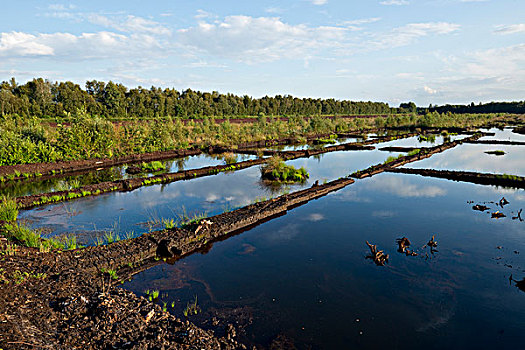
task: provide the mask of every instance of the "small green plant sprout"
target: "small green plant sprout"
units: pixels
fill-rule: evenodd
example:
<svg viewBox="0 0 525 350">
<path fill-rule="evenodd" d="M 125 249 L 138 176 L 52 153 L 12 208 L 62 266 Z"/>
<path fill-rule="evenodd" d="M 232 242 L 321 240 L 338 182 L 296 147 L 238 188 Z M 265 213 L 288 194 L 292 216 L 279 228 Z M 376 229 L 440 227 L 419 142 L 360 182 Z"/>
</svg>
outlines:
<svg viewBox="0 0 525 350">
<path fill-rule="evenodd" d="M 184 316 L 187 317 L 190 315 L 197 315 L 200 310 L 200 308 L 197 303 L 198 303 L 197 296 L 195 296 L 193 301 L 192 302 L 188 302 L 186 307 L 183 311 Z"/>
<path fill-rule="evenodd" d="M 116 270 L 110 269 L 106 269 L 102 268 L 100 271 L 104 274 L 108 274 L 111 279 L 116 280 L 118 279 L 118 276 Z"/>
<path fill-rule="evenodd" d="M 5 244 L 3 250 L 1 251 L 0 252 L 1 255 L 14 256 L 16 253 L 16 246 L 11 244 Z"/>
<path fill-rule="evenodd" d="M 163 307 L 162 308 L 164 312 L 167 312 L 167 302 L 163 302 Z"/>
<path fill-rule="evenodd" d="M 175 306 L 175 301 L 172 301 L 171 303 L 171 307 L 174 308 Z"/>
<path fill-rule="evenodd" d="M 147 290 L 146 292 L 146 296 L 147 296 L 149 301 L 153 301 L 157 299 L 158 299 L 159 295 L 159 291 L 157 290 Z"/>
<path fill-rule="evenodd" d="M 18 215 L 18 211 L 16 201 L 7 196 L 4 196 L 0 197 L 0 221 L 11 222 L 13 222 L 17 220 Z"/>
<path fill-rule="evenodd" d="M 162 222 L 162 223 L 165 229 L 173 229 L 176 225 L 176 224 L 174 219 L 164 219 L 163 217 Z"/>
</svg>

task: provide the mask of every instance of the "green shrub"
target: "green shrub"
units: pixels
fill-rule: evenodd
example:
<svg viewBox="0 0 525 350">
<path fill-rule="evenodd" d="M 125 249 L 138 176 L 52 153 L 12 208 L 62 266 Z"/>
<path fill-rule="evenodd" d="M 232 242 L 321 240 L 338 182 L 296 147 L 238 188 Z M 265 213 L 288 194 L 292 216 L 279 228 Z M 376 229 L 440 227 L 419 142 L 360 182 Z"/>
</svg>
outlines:
<svg viewBox="0 0 525 350">
<path fill-rule="evenodd" d="M 304 167 L 297 169 L 295 167 L 287 165 L 280 157 L 271 157 L 267 162 L 261 169 L 262 178 L 268 180 L 283 182 L 303 182 L 310 177 L 308 173 Z"/>
</svg>

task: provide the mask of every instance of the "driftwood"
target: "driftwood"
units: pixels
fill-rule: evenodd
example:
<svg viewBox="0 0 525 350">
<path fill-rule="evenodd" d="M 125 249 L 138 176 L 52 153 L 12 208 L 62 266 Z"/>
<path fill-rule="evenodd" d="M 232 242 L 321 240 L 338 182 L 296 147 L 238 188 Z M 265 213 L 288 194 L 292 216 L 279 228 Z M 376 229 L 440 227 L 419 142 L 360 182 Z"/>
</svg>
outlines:
<svg viewBox="0 0 525 350">
<path fill-rule="evenodd" d="M 366 243 L 370 249 L 371 254 L 366 257 L 368 259 L 372 259 L 378 267 L 379 266 L 383 266 L 388 262 L 389 256 L 388 254 L 384 254 L 384 250 L 377 250 L 377 245 L 373 245 L 366 241 Z"/>
</svg>

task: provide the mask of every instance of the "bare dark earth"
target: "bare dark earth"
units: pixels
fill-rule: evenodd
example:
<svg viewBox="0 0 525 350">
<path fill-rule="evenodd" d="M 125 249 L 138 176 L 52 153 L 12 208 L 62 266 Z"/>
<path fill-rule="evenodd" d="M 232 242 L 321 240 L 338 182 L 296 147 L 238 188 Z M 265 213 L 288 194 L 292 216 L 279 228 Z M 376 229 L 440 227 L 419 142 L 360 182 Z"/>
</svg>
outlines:
<svg viewBox="0 0 525 350">
<path fill-rule="evenodd" d="M 456 181 L 460 181 L 486 185 L 491 185 L 515 188 L 525 188 L 525 177 L 510 175 L 485 173 L 458 171 L 439 170 L 429 169 L 398 168 L 391 168 L 386 170 L 388 172 L 410 174 L 415 174 L 423 176 L 442 178 Z"/>
</svg>

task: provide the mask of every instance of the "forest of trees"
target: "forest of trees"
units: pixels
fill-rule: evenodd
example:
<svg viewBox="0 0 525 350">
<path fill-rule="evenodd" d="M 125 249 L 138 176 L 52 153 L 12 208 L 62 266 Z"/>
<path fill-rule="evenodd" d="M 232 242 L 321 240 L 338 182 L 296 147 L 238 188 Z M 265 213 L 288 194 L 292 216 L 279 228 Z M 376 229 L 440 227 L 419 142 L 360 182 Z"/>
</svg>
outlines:
<svg viewBox="0 0 525 350">
<path fill-rule="evenodd" d="M 190 89 L 180 92 L 173 89 L 164 89 L 153 87 L 146 89 L 141 87 L 130 89 L 121 84 L 97 81 L 87 81 L 84 89 L 72 82 L 52 82 L 39 78 L 19 85 L 13 77 L 9 82 L 5 81 L 0 84 L 0 115 L 16 114 L 22 116 L 51 117 L 63 117 L 82 109 L 88 113 L 106 118 L 136 118 L 145 119 L 171 117 L 230 116 L 284 115 L 338 115 L 389 114 L 392 110 L 387 103 L 341 101 L 333 99 L 296 98 L 288 95 L 282 96 L 255 98 L 248 96 L 236 96 L 232 94 L 225 94 L 194 91 Z"/>
<path fill-rule="evenodd" d="M 481 103 L 477 105 L 473 103 L 466 105 L 457 105 L 431 106 L 427 109 L 417 109 L 432 112 L 445 113 L 449 112 L 458 114 L 471 113 L 469 114 L 492 113 L 504 113 L 521 114 L 525 114 L 525 101 L 520 101 L 516 102 L 493 102 L 482 104 Z"/>
</svg>

